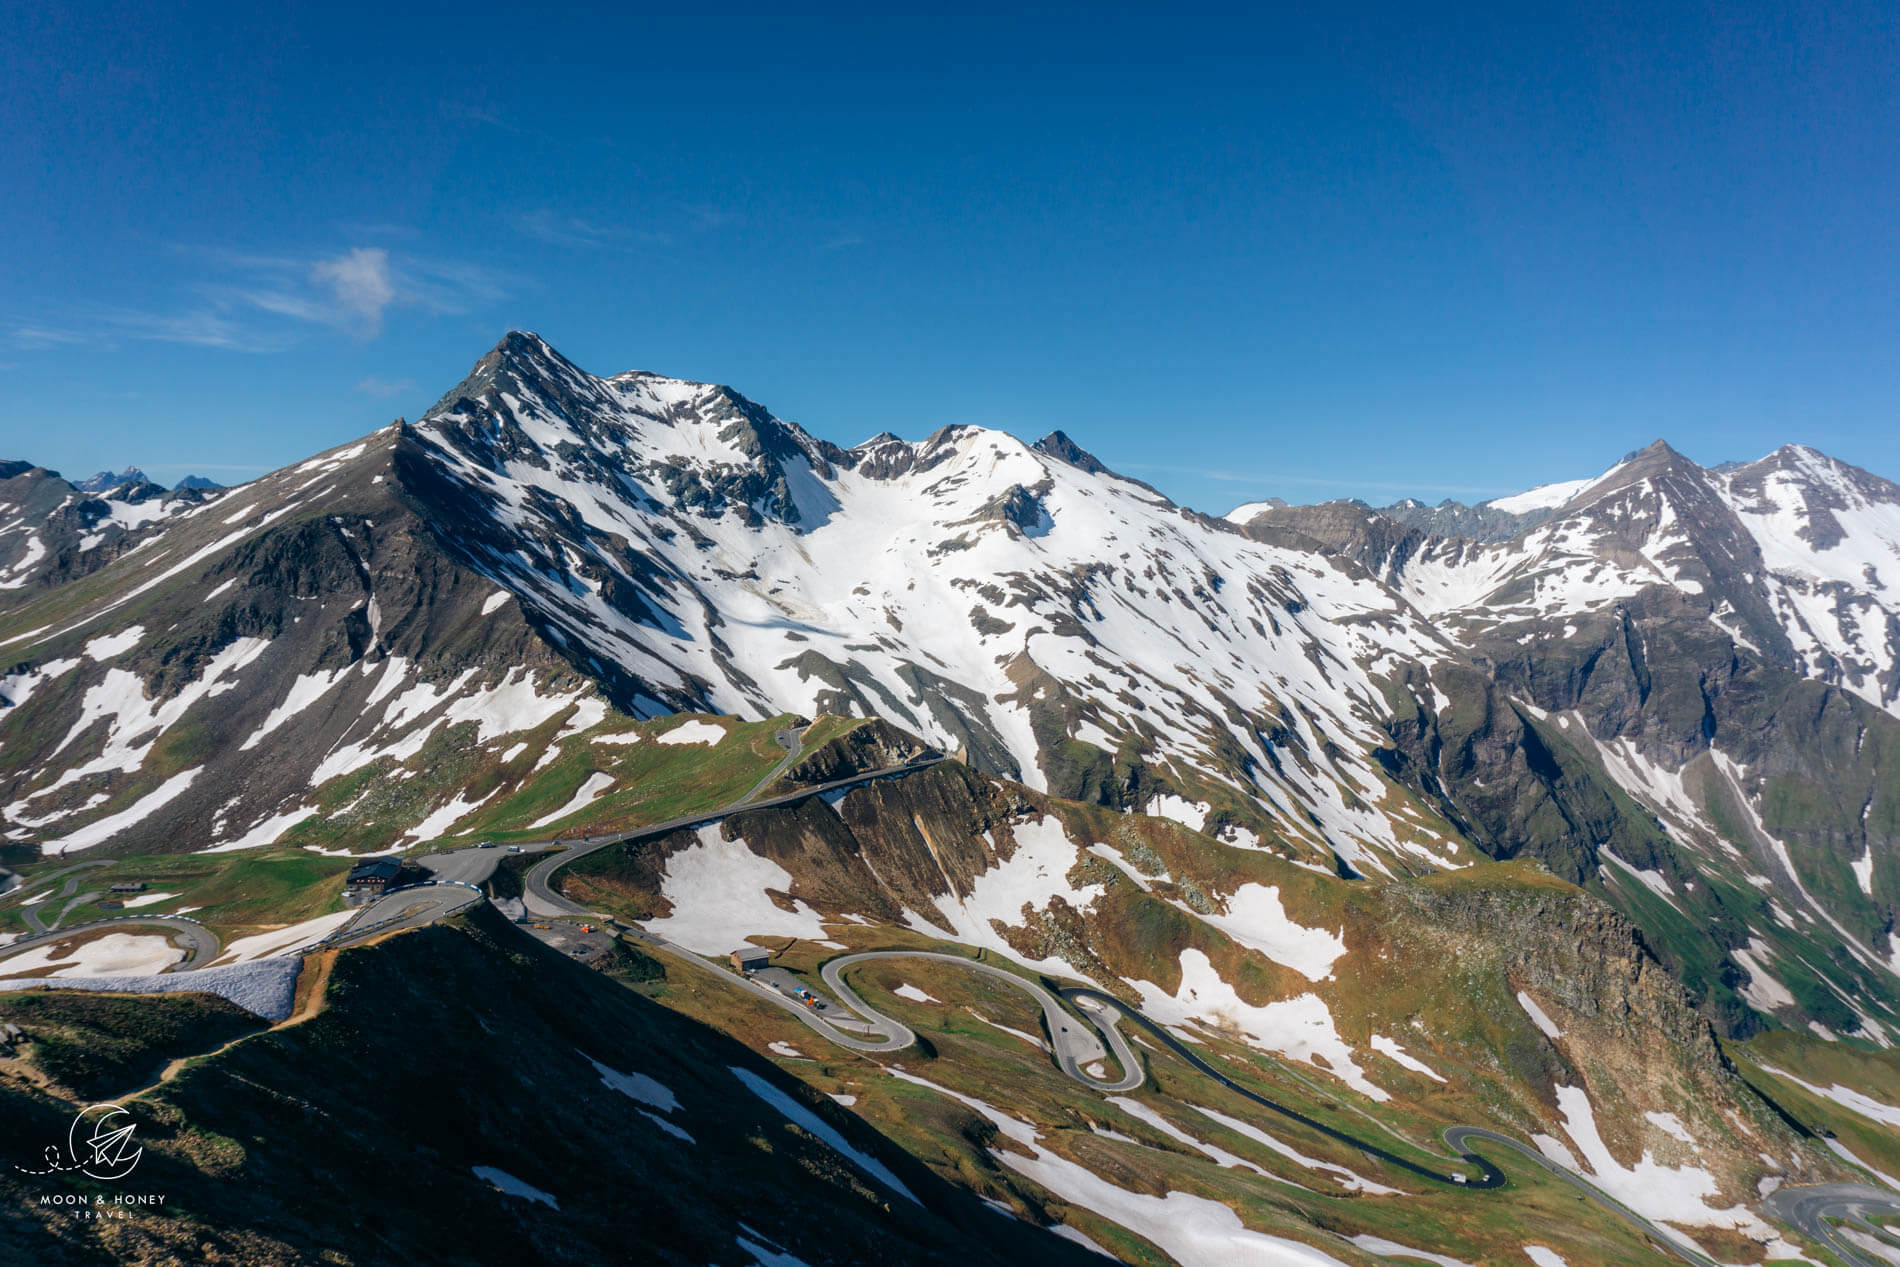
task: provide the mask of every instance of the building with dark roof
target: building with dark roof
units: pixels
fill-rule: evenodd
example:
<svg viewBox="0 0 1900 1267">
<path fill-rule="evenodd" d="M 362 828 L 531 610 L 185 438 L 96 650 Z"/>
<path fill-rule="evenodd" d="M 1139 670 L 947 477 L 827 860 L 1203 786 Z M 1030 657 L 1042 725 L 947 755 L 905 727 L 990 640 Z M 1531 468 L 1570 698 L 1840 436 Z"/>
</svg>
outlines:
<svg viewBox="0 0 1900 1267">
<path fill-rule="evenodd" d="M 347 887 L 357 890 L 385 890 L 397 881 L 404 868 L 402 860 L 392 857 L 379 857 L 362 861 L 353 866 L 346 881 Z"/>
</svg>

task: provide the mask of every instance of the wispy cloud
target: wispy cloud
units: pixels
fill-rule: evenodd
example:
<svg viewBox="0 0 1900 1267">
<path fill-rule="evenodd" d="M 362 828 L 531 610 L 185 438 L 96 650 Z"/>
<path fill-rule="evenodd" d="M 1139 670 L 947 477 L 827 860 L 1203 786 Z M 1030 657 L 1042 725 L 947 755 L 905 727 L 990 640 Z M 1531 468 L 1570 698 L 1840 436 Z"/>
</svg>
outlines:
<svg viewBox="0 0 1900 1267">
<path fill-rule="evenodd" d="M 465 101 L 445 100 L 439 103 L 441 111 L 446 118 L 495 128 L 514 135 L 532 138 L 555 145 L 572 144 L 571 140 L 520 122 L 501 110 Z"/>
<path fill-rule="evenodd" d="M 416 385 L 413 379 L 387 380 L 372 376 L 358 382 L 353 389 L 359 393 L 380 398 L 387 398 L 416 390 Z"/>
<path fill-rule="evenodd" d="M 337 311 L 355 320 L 366 335 L 380 333 L 385 310 L 396 300 L 397 292 L 391 273 L 389 251 L 379 247 L 355 247 L 336 257 L 318 260 L 311 267 L 311 279 L 316 286 L 327 289 L 330 300 Z"/>
<path fill-rule="evenodd" d="M 227 316 L 209 309 L 200 308 L 176 313 L 158 313 L 129 309 L 101 309 L 94 312 L 94 320 L 107 332 L 138 340 L 247 351 L 272 351 L 287 346 L 287 340 L 249 329 Z"/>
<path fill-rule="evenodd" d="M 384 247 L 354 246 L 338 253 L 310 259 L 213 252 L 212 259 L 227 266 L 239 278 L 208 282 L 198 289 L 215 309 L 226 312 L 249 309 L 298 322 L 323 325 L 366 340 L 381 333 L 386 311 L 405 298 L 390 252 Z"/>
<path fill-rule="evenodd" d="M 673 239 L 671 233 L 617 224 L 604 224 L 543 207 L 511 217 L 510 223 L 517 232 L 530 239 L 551 245 L 582 249 L 623 251 L 644 245 L 670 245 Z"/>
<path fill-rule="evenodd" d="M 70 324 L 57 329 L 41 326 L 15 325 L 7 339 L 14 346 L 29 350 L 43 350 L 61 346 L 110 345 L 123 340 L 151 341 L 251 351 L 275 350 L 286 345 L 284 340 L 255 337 L 234 322 L 205 307 L 170 314 L 123 308 L 92 306 L 70 314 Z"/>
<path fill-rule="evenodd" d="M 78 331 L 63 329 L 50 329 L 45 327 L 21 325 L 14 328 L 10 335 L 12 342 L 21 347 L 32 349 L 91 342 L 90 336 Z"/>
<path fill-rule="evenodd" d="M 174 308 L 79 307 L 52 320 L 14 320 L 6 341 L 26 349 L 138 340 L 252 352 L 278 351 L 293 344 L 317 326 L 365 340 L 379 336 L 392 310 L 410 308 L 436 315 L 460 315 L 504 298 L 508 287 L 496 273 L 477 265 L 397 253 L 380 246 L 353 245 L 336 251 L 305 254 L 267 254 L 223 248 L 181 247 L 178 252 L 198 264 L 199 279 L 185 287 Z"/>
<path fill-rule="evenodd" d="M 521 214 L 513 219 L 513 227 L 524 236 L 553 245 L 595 248 L 619 245 L 618 235 L 609 227 L 594 224 L 577 217 L 563 215 L 546 208 Z"/>
</svg>

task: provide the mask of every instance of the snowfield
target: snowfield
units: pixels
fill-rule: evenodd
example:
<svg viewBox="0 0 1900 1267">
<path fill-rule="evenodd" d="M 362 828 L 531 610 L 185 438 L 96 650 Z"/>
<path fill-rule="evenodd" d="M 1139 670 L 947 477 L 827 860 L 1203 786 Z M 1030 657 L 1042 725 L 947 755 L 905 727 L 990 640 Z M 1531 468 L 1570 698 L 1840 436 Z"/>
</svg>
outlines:
<svg viewBox="0 0 1900 1267">
<path fill-rule="evenodd" d="M 952 751 L 965 724 L 975 729 L 992 764 L 1045 788 L 1041 751 L 1009 666 L 1032 664 L 1072 690 L 1090 682 L 1090 741 L 1112 748 L 1133 723 L 1127 698 L 1164 712 L 1163 741 L 1185 764 L 1200 765 L 1214 743 L 1248 753 L 1267 789 L 1235 784 L 1294 839 L 1379 871 L 1379 852 L 1400 847 L 1383 815 L 1354 805 L 1383 794 L 1368 755 L 1382 696 L 1366 664 L 1384 654 L 1443 655 L 1445 643 L 1383 588 L 1309 551 L 1270 547 L 1181 511 L 1142 486 L 979 428 L 951 428 L 915 445 L 885 434 L 848 451 L 824 444 L 719 387 L 635 372 L 604 380 L 577 369 L 537 338 L 522 335 L 499 352 L 496 376 L 417 425 L 434 461 L 511 537 L 548 543 L 474 562 L 557 633 L 647 684 L 652 714 L 678 707 L 753 717 L 827 711 L 843 679 L 870 710 Z M 1287 719 L 1308 762 L 1270 762 L 1260 730 L 1235 716 L 1235 703 L 1253 717 Z M 699 492 L 763 469 L 780 493 L 747 508 Z M 717 743 L 719 727 L 690 719 L 660 737 L 663 743 Z M 638 620 L 611 600 L 602 575 L 638 594 L 654 616 Z M 1161 803 L 1192 827 L 1204 823 L 1207 805 L 1178 798 Z M 485 438 L 499 427 L 523 456 L 503 456 Z M 1319 823 L 1285 807 L 1319 800 Z"/>
<path fill-rule="evenodd" d="M 997 931 L 991 921 L 1000 921 L 1006 926 L 1022 926 L 1025 907 L 1037 911 L 1046 909 L 1054 897 L 1061 896 L 1078 910 L 1085 910 L 1106 891 L 1102 885 L 1071 886 L 1065 876 L 1077 861 L 1077 846 L 1069 839 L 1060 821 L 1052 815 L 1040 819 L 1015 822 L 1011 826 L 1016 851 L 1006 860 L 974 878 L 967 897 L 946 893 L 937 897 L 936 908 L 948 922 L 941 925 L 926 916 L 912 916 L 911 927 L 932 936 L 946 936 L 972 946 L 986 947 L 1025 965 L 1045 971 L 1065 971 L 1069 966 L 1060 959 L 1025 960 Z M 983 837 L 993 853 L 998 849 L 990 833 Z"/>
<path fill-rule="evenodd" d="M 246 963 L 306 947 L 320 941 L 349 921 L 358 913 L 354 909 L 321 916 L 280 929 L 237 939 L 225 944 L 220 955 L 211 966 Z"/>
<path fill-rule="evenodd" d="M 1533 999 L 1520 989 L 1516 994 L 1517 1001 L 1536 1027 L 1548 1038 L 1554 1041 L 1563 1038 L 1563 1033 Z"/>
<path fill-rule="evenodd" d="M 697 744 L 709 746 L 719 744 L 726 736 L 726 729 L 714 724 L 696 720 L 689 720 L 658 736 L 658 742 L 671 745 Z"/>
<path fill-rule="evenodd" d="M 1326 1002 L 1311 994 L 1258 1006 L 1246 1003 L 1215 970 L 1205 953 L 1190 947 L 1179 954 L 1181 981 L 1172 995 L 1151 982 L 1137 979 L 1128 983 L 1140 993 L 1142 1011 L 1171 1028 L 1202 1022 L 1217 1030 L 1231 1031 L 1248 1044 L 1324 1070 L 1375 1102 L 1390 1100 L 1390 1094 L 1370 1081 L 1358 1064 L 1355 1050 L 1339 1036 Z M 1192 1038 L 1192 1031 L 1183 1031 L 1181 1037 Z"/>
<path fill-rule="evenodd" d="M 1783 1069 L 1764 1065 L 1763 1070 L 1803 1088 L 1812 1094 L 1832 1101 L 1867 1119 L 1887 1126 L 1900 1128 L 1900 1107 L 1887 1104 L 1853 1088 L 1837 1083 L 1824 1087 L 1805 1080 Z"/>
<path fill-rule="evenodd" d="M 1582 1164 L 1548 1136 L 1534 1137 L 1540 1148 L 1640 1215 L 1655 1222 L 1730 1228 L 1757 1235 L 1764 1241 L 1774 1239 L 1774 1231 L 1743 1205 L 1711 1206 L 1710 1199 L 1719 1199 L 1717 1181 L 1708 1171 L 1691 1165 L 1667 1166 L 1656 1162 L 1646 1150 L 1635 1164 L 1627 1167 L 1614 1158 L 1598 1132 L 1593 1107 L 1585 1090 L 1560 1084 L 1556 1089 L 1559 1110 L 1564 1114 L 1564 1129 L 1581 1156 Z M 1678 1233 L 1671 1237 L 1691 1249 L 1694 1244 Z"/>
<path fill-rule="evenodd" d="M 666 858 L 661 895 L 673 906 L 670 915 L 640 922 L 646 931 L 703 955 L 725 955 L 754 935 L 808 939 L 828 944 L 821 915 L 802 901 L 794 901 L 794 911 L 787 912 L 773 902 L 767 891 L 786 892 L 792 887 L 792 875 L 776 863 L 753 853 L 742 838 L 725 840 L 718 822 L 698 828 L 698 842 Z"/>
<path fill-rule="evenodd" d="M 491 1166 L 479 1165 L 471 1168 L 474 1174 L 504 1193 L 546 1205 L 554 1209 L 559 1210 L 558 1200 L 552 1195 L 498 1168 Z"/>
<path fill-rule="evenodd" d="M 586 778 L 566 804 L 528 825 L 525 830 L 535 830 L 552 824 L 579 812 L 601 796 L 617 782 L 616 777 L 597 771 Z"/>
<path fill-rule="evenodd" d="M 639 1112 L 661 1132 L 683 1143 L 696 1144 L 695 1138 L 669 1117 L 681 1107 L 676 1095 L 658 1080 L 637 1072 L 621 1073 L 581 1053 L 599 1075 L 603 1084 L 627 1096 L 641 1106 Z"/>
<path fill-rule="evenodd" d="M 1444 1255 L 1400 1244 L 1375 1235 L 1362 1234 L 1348 1238 L 1353 1245 L 1368 1252 L 1385 1257 L 1419 1261 L 1438 1267 L 1475 1267 L 1470 1263 Z"/>
<path fill-rule="evenodd" d="M 275 1021 L 287 1019 L 291 1014 L 297 977 L 301 969 L 301 959 L 293 956 L 257 960 L 239 965 L 160 975 L 129 976 L 61 977 L 56 984 L 59 989 L 85 989 L 121 993 L 214 993 L 265 1019 Z M 35 979 L 0 980 L 0 990 L 36 988 L 41 982 Z"/>
<path fill-rule="evenodd" d="M 43 978 L 134 976 L 156 974 L 184 960 L 186 952 L 172 944 L 164 934 L 139 934 L 112 932 L 97 937 L 75 948 L 56 942 L 27 949 L 0 961 L 0 977 L 16 977 L 50 967 L 54 971 L 42 974 Z"/>
<path fill-rule="evenodd" d="M 1268 958 L 1293 968 L 1315 983 L 1330 976 L 1337 960 L 1348 950 L 1341 936 L 1322 929 L 1306 928 L 1287 917 L 1277 887 L 1250 883 L 1242 886 L 1227 898 L 1225 911 L 1212 914 L 1195 913 L 1203 921 L 1219 929 L 1239 943 L 1259 951 Z"/>
</svg>

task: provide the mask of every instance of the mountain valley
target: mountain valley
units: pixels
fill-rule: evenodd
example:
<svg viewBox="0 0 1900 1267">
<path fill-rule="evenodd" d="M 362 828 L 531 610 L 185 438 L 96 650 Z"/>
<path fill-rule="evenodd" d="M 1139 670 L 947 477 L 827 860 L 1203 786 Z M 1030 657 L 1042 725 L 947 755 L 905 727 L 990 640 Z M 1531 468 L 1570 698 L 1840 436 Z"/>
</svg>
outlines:
<svg viewBox="0 0 1900 1267">
<path fill-rule="evenodd" d="M 36 1141 L 90 1098 L 124 1099 L 176 1208 L 90 1228 L 33 1207 L 34 1183 L 10 1166 L 0 1245 L 35 1261 L 480 1261 L 503 1246 L 514 1261 L 864 1262 L 879 1259 L 1302 1263 L 1888 1262 L 1857 1226 L 1829 1240 L 1786 1215 L 1775 1194 L 1831 1183 L 1895 1190 L 1900 1162 L 1900 487 L 1803 447 L 1706 469 L 1659 442 L 1590 477 L 1475 506 L 1256 503 L 1214 518 L 1111 471 L 1061 431 L 1034 443 L 970 426 L 840 448 L 726 387 L 636 371 L 600 378 L 517 331 L 427 411 L 235 488 L 157 489 L 133 469 L 94 490 L 23 462 L 0 463 L 0 867 L 0 1017 L 47 1036 L 0 1052 L 0 1105 Z M 1054 1021 L 993 980 L 939 960 L 884 959 L 848 969 L 866 1004 L 916 1035 L 900 1050 L 852 1049 L 814 1025 L 830 960 L 864 951 L 951 954 L 1053 990 L 1094 988 L 1160 1028 L 1123 1025 L 1141 1067 L 1113 1094 L 1061 1069 Z M 402 899 L 353 892 L 353 863 L 392 854 L 415 866 L 473 857 L 470 904 L 415 928 L 360 919 Z M 112 1074 L 76 1079 L 66 1052 L 107 1004 L 150 1012 Z M 283 972 L 277 1015 L 189 990 L 194 974 Z M 187 919 L 221 948 L 210 968 L 174 946 L 145 916 Z M 310 1194 L 364 1213 L 331 1239 L 291 1208 Z M 160 993 L 126 982 L 112 937 L 145 944 Z M 756 981 L 724 965 L 750 945 L 773 965 Z M 561 936 L 607 933 L 582 963 Z M 329 1069 L 380 1098 L 373 1115 Z"/>
</svg>

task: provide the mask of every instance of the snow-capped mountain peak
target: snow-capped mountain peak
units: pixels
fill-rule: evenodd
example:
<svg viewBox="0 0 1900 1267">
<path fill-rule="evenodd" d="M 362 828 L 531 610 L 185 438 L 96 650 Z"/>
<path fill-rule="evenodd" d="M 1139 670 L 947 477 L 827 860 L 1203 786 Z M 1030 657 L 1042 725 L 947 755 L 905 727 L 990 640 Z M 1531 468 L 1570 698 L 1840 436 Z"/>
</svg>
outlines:
<svg viewBox="0 0 1900 1267">
<path fill-rule="evenodd" d="M 115 472 L 108 470 L 101 471 L 75 485 L 81 492 L 102 494 L 126 485 L 136 485 L 150 483 L 143 471 L 135 466 L 128 466 L 123 471 Z"/>
<path fill-rule="evenodd" d="M 1279 803 L 1318 798 L 1339 808 L 1332 818 L 1287 817 L 1289 836 L 1374 866 L 1372 850 L 1398 847 L 1377 815 L 1347 808 L 1381 787 L 1369 757 L 1380 692 L 1368 665 L 1391 650 L 1427 654 L 1443 642 L 1378 583 L 1316 552 L 1266 546 L 1180 508 L 1146 485 L 1118 476 L 1060 432 L 1031 445 L 1003 432 L 953 425 L 913 443 L 884 433 L 846 451 L 727 388 L 645 373 L 592 377 L 531 336 L 511 336 L 411 430 L 460 530 L 452 545 L 609 680 L 618 698 L 638 712 L 697 706 L 758 717 L 782 711 L 879 713 L 986 768 L 1038 786 L 1072 790 L 1079 743 L 1095 745 L 1101 761 L 1129 742 L 1193 768 L 1222 767 L 1242 797 L 1274 805 L 1255 785 L 1292 780 Z M 1321 756 L 1310 766 L 1269 755 L 1275 741 Z"/>
<path fill-rule="evenodd" d="M 1616 893 L 1621 875 L 1689 922 L 1711 919 L 1780 947 L 1779 918 L 1755 893 L 1853 924 L 1851 971 L 1884 971 L 1889 809 L 1868 774 L 1893 747 L 1894 676 L 1900 489 L 1807 448 L 1788 447 L 1754 463 L 1708 471 L 1660 443 L 1520 515 L 1494 507 L 1265 504 L 1213 521 L 1111 471 L 1061 432 L 1034 442 L 962 425 L 910 442 L 888 431 L 841 449 L 728 387 L 642 371 L 590 375 L 533 334 L 505 337 L 428 413 L 222 494 L 175 496 L 162 520 L 17 462 L 0 469 L 22 536 L 0 536 L 0 702 L 9 763 L 0 834 L 64 849 L 157 847 L 185 837 L 228 850 L 331 830 L 407 840 L 445 833 L 540 759 L 530 750 L 628 713 L 875 714 L 978 767 L 1072 799 L 1159 812 L 1223 840 L 1331 870 L 1395 874 L 1529 852 L 1568 879 Z M 98 580 L 74 588 L 46 569 L 97 534 Z M 1749 1007 L 1775 1011 L 1770 963 L 1748 961 Z M 1704 864 L 1748 867 L 1746 887 L 1690 886 Z M 1821 802 L 1811 836 L 1793 835 L 1773 809 Z M 1719 1007 L 1743 1009 L 1730 977 L 1696 958 Z M 1449 535 L 1401 517 L 1408 512 L 1493 535 Z M 1819 906 L 1803 884 L 1853 897 Z"/>
</svg>

